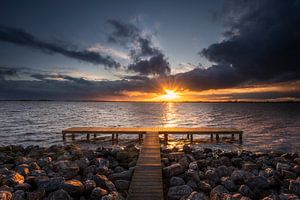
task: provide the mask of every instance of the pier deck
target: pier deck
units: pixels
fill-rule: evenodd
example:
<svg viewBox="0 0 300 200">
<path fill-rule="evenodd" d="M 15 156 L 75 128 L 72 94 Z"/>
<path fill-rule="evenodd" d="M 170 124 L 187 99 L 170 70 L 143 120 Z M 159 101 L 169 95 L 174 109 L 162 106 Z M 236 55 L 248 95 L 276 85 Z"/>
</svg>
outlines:
<svg viewBox="0 0 300 200">
<path fill-rule="evenodd" d="M 62 131 L 62 135 L 64 140 L 66 139 L 66 135 L 69 134 L 73 137 L 71 138 L 75 140 L 75 136 L 79 134 L 85 134 L 88 141 L 90 138 L 90 134 L 94 134 L 95 139 L 97 135 L 106 134 L 112 134 L 112 141 L 118 141 L 118 136 L 121 134 L 138 135 L 138 139 L 139 137 L 140 141 L 147 132 L 156 132 L 164 135 L 165 142 L 167 142 L 169 134 L 182 134 L 180 135 L 186 134 L 189 139 L 193 142 L 193 135 L 210 135 L 212 141 L 215 135 L 217 143 L 219 140 L 220 135 L 231 135 L 233 140 L 235 135 L 238 135 L 240 144 L 242 142 L 242 138 L 243 132 L 234 128 L 221 128 L 199 127 L 192 128 L 178 127 L 130 127 L 132 128 L 126 127 L 72 127 Z"/>
</svg>

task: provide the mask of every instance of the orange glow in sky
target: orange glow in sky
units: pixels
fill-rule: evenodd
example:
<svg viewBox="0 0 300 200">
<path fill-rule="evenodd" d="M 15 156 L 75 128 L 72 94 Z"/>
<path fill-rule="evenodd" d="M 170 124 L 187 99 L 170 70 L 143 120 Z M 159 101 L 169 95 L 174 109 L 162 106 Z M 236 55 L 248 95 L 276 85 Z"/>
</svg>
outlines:
<svg viewBox="0 0 300 200">
<path fill-rule="evenodd" d="M 165 93 L 165 94 L 159 97 L 161 100 L 172 101 L 179 99 L 180 97 L 179 93 L 174 90 L 166 89 L 164 89 Z"/>
</svg>

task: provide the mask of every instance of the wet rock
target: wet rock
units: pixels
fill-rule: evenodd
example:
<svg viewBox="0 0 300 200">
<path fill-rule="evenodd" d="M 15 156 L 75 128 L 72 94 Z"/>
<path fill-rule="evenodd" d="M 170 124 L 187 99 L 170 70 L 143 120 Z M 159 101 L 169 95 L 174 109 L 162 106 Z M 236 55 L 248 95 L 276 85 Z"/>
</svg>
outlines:
<svg viewBox="0 0 300 200">
<path fill-rule="evenodd" d="M 85 188 L 85 192 L 88 194 L 90 194 L 95 187 L 96 189 L 96 185 L 97 186 L 95 181 L 93 180 L 85 180 L 84 183 Z"/>
<path fill-rule="evenodd" d="M 100 198 L 108 194 L 108 191 L 104 189 L 101 188 L 101 187 L 98 187 L 94 188 L 90 196 L 90 198 L 91 200 L 95 200 L 102 199 Z"/>
<path fill-rule="evenodd" d="M 191 169 L 197 171 L 198 171 L 198 165 L 196 161 L 194 161 L 189 164 L 189 169 Z"/>
<path fill-rule="evenodd" d="M 207 193 L 211 191 L 212 189 L 211 185 L 205 181 L 200 181 L 198 184 L 198 186 L 201 192 L 202 191 Z"/>
<path fill-rule="evenodd" d="M 93 175 L 97 173 L 98 169 L 99 168 L 95 165 L 92 165 L 88 166 L 88 167 L 84 169 L 83 174 L 85 176 L 89 174 L 93 174 Z"/>
<path fill-rule="evenodd" d="M 170 182 L 170 186 L 175 186 L 184 185 L 185 183 L 185 181 L 180 177 L 175 177 L 175 176 L 171 178 L 169 182 Z"/>
<path fill-rule="evenodd" d="M 278 162 L 276 166 L 276 170 L 280 172 L 282 171 L 280 170 L 289 170 L 290 169 L 290 165 L 288 164 Z"/>
<path fill-rule="evenodd" d="M 58 190 L 49 194 L 48 199 L 49 200 L 72 200 L 72 198 L 70 196 L 65 190 L 61 189 L 59 190 Z"/>
<path fill-rule="evenodd" d="M 0 199 L 3 200 L 11 200 L 12 198 L 12 193 L 8 191 L 0 191 Z"/>
<path fill-rule="evenodd" d="M 264 177 L 260 176 L 253 176 L 255 177 L 251 177 L 246 180 L 246 185 L 250 187 L 252 189 L 258 188 L 258 189 L 262 190 L 268 188 L 269 186 L 268 180 Z"/>
<path fill-rule="evenodd" d="M 213 200 L 219 200 L 223 199 L 223 197 L 227 194 L 229 194 L 229 192 L 224 186 L 220 185 L 217 186 L 211 190 L 210 195 L 210 199 Z"/>
<path fill-rule="evenodd" d="M 256 163 L 250 162 L 246 162 L 242 165 L 242 169 L 246 171 L 251 171 L 257 169 L 258 169 L 258 167 Z"/>
<path fill-rule="evenodd" d="M 117 166 L 116 168 L 115 166 L 114 173 L 119 173 L 125 171 L 125 169 L 123 167 L 119 166 Z"/>
<path fill-rule="evenodd" d="M 118 179 L 127 180 L 131 180 L 132 175 L 133 173 L 133 169 L 131 169 L 118 173 L 116 173 L 112 174 L 110 178 L 114 180 L 120 180 Z"/>
<path fill-rule="evenodd" d="M 234 183 L 239 185 L 245 183 L 245 180 L 248 178 L 252 177 L 254 175 L 249 172 L 242 170 L 234 170 L 232 174 L 231 175 L 231 179 Z"/>
<path fill-rule="evenodd" d="M 5 177 L 2 181 L 2 183 L 9 186 L 13 186 L 15 185 L 24 183 L 24 176 L 22 176 L 22 175 L 18 173 L 13 171 L 9 171 L 5 176 Z"/>
<path fill-rule="evenodd" d="M 80 158 L 80 159 L 75 161 L 75 162 L 81 170 L 83 170 L 87 168 L 89 166 L 90 162 L 88 159 L 89 158 Z"/>
<path fill-rule="evenodd" d="M 232 172 L 233 172 L 233 168 L 232 167 L 228 167 L 223 165 L 221 166 L 220 166 L 216 168 L 216 172 L 218 175 L 218 177 L 224 177 L 231 176 Z"/>
<path fill-rule="evenodd" d="M 38 189 L 32 192 L 27 192 L 26 195 L 28 200 L 39 200 L 44 198 L 46 194 L 45 190 L 43 189 Z M 50 199 L 50 196 L 47 198 Z M 54 200 L 53 198 L 50 200 Z"/>
<path fill-rule="evenodd" d="M 64 177 L 64 178 L 68 180 L 69 179 L 75 178 L 78 174 L 80 170 L 79 167 L 73 166 L 75 167 L 68 167 L 64 168 L 59 171 L 59 174 Z"/>
<path fill-rule="evenodd" d="M 188 180 L 190 181 L 187 181 L 186 185 L 190 186 L 194 191 L 198 191 L 199 190 L 198 186 L 196 182 L 192 180 Z"/>
<path fill-rule="evenodd" d="M 300 198 L 300 181 L 298 180 L 290 180 L 289 189 L 291 192 L 299 196 Z"/>
<path fill-rule="evenodd" d="M 300 165 L 300 158 L 296 158 L 292 161 L 297 165 Z"/>
<path fill-rule="evenodd" d="M 29 169 L 32 170 L 41 170 L 40 166 L 36 163 L 38 162 L 33 162 L 29 164 Z"/>
<path fill-rule="evenodd" d="M 183 148 L 183 150 L 185 153 L 186 154 L 192 153 L 192 148 L 188 145 L 184 145 Z"/>
<path fill-rule="evenodd" d="M 105 186 L 108 190 L 110 192 L 116 191 L 116 188 L 113 182 L 108 180 L 106 181 L 105 182 Z"/>
<path fill-rule="evenodd" d="M 203 169 L 203 168 L 207 167 L 207 163 L 205 159 L 201 159 L 203 160 L 198 160 L 196 161 L 199 169 Z"/>
<path fill-rule="evenodd" d="M 69 193 L 72 196 L 76 196 L 81 195 L 84 191 L 84 186 L 80 181 L 76 180 L 70 180 L 63 182 L 60 187 L 62 189 Z"/>
<path fill-rule="evenodd" d="M 285 179 L 296 179 L 297 178 L 297 174 L 287 170 L 283 170 L 282 169 L 281 174 Z"/>
<path fill-rule="evenodd" d="M 299 200 L 300 199 L 297 195 L 284 193 L 282 193 L 279 195 L 279 199 L 282 200 Z"/>
<path fill-rule="evenodd" d="M 22 175 L 23 176 L 25 176 L 29 174 L 30 170 L 29 171 L 29 166 L 26 164 L 20 164 L 22 165 L 18 165 L 15 169 L 15 171 Z"/>
<path fill-rule="evenodd" d="M 101 200 L 125 200 L 125 198 L 117 192 L 113 192 L 111 193 L 106 195 L 101 198 Z"/>
<path fill-rule="evenodd" d="M 188 197 L 187 200 L 209 200 L 209 197 L 202 192 L 197 192 L 196 191 L 192 192 Z"/>
<path fill-rule="evenodd" d="M 169 199 L 175 199 L 173 200 L 180 199 L 181 199 L 190 195 L 193 191 L 191 187 L 187 185 L 180 185 L 182 186 L 177 186 L 171 187 L 169 188 L 168 193 L 167 195 Z"/>
<path fill-rule="evenodd" d="M 163 168 L 163 173 L 165 177 L 170 177 L 178 175 L 183 173 L 184 171 L 184 167 L 182 166 L 178 163 L 174 164 L 173 164 L 167 167 Z"/>
<path fill-rule="evenodd" d="M 19 190 L 28 191 L 32 189 L 32 186 L 30 184 L 26 183 L 22 183 L 22 184 L 15 185 L 14 190 Z"/>
<path fill-rule="evenodd" d="M 194 158 L 197 160 L 201 159 L 205 159 L 206 157 L 206 156 L 202 150 L 197 150 L 192 152 Z"/>
<path fill-rule="evenodd" d="M 43 170 L 32 170 L 31 172 L 30 170 L 29 176 L 47 176 L 47 173 Z"/>
<path fill-rule="evenodd" d="M 233 166 L 234 166 L 238 168 L 241 168 L 242 163 L 243 159 L 239 158 L 233 158 L 231 159 Z"/>
<path fill-rule="evenodd" d="M 186 169 L 190 168 L 189 167 L 189 158 L 188 160 L 187 156 L 185 156 L 181 158 L 178 163 L 183 167 Z"/>
<path fill-rule="evenodd" d="M 124 190 L 128 190 L 130 185 L 130 181 L 124 180 L 116 180 L 115 183 L 115 187 L 119 190 L 123 191 Z"/>
<path fill-rule="evenodd" d="M 209 185 L 215 186 L 219 181 L 220 180 L 218 175 L 214 169 L 210 169 L 206 171 L 205 174 L 206 180 L 211 184 Z"/>
</svg>

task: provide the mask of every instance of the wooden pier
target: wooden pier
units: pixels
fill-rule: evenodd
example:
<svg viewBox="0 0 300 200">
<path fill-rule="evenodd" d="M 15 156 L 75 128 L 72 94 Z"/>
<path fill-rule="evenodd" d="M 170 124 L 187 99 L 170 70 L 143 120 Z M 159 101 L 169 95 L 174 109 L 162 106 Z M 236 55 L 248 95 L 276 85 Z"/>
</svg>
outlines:
<svg viewBox="0 0 300 200">
<path fill-rule="evenodd" d="M 189 139 L 193 142 L 193 135 L 210 135 L 212 140 L 214 136 L 218 142 L 220 135 L 231 135 L 233 140 L 236 133 L 239 137 L 239 141 L 242 142 L 242 134 L 243 132 L 233 128 L 163 128 L 157 127 L 149 128 L 145 127 L 131 128 L 119 128 L 97 127 L 74 127 L 62 131 L 63 140 L 65 140 L 67 134 L 71 135 L 74 140 L 75 136 L 81 134 L 86 134 L 87 140 L 90 140 L 90 134 L 94 134 L 95 139 L 97 135 L 106 134 L 112 134 L 112 140 L 118 140 L 118 134 L 124 134 L 137 135 L 139 140 L 142 140 L 145 134 L 145 137 L 134 172 L 131 183 L 129 188 L 127 200 L 163 200 L 164 198 L 162 176 L 162 171 L 160 147 L 159 135 L 164 134 L 164 141 L 167 142 L 169 134 L 186 134 Z"/>
<path fill-rule="evenodd" d="M 165 142 L 169 141 L 168 140 L 168 135 L 170 134 L 183 135 L 187 135 L 187 138 L 193 143 L 193 135 L 210 135 L 211 140 L 213 140 L 215 135 L 216 142 L 219 142 L 220 135 L 230 135 L 233 140 L 237 134 L 240 141 L 238 142 L 242 143 L 242 138 L 243 132 L 234 128 L 206 128 L 200 127 L 196 128 L 174 127 L 136 127 L 132 128 L 124 127 L 74 127 L 63 130 L 62 133 L 63 140 L 65 140 L 67 134 L 71 135 L 73 141 L 75 139 L 76 135 L 85 134 L 88 141 L 90 139 L 90 135 L 93 134 L 96 139 L 97 135 L 110 134 L 112 135 L 112 141 L 118 141 L 118 136 L 122 134 L 133 135 L 137 135 L 140 141 L 147 132 L 158 132 L 159 135 L 163 133 Z"/>
</svg>

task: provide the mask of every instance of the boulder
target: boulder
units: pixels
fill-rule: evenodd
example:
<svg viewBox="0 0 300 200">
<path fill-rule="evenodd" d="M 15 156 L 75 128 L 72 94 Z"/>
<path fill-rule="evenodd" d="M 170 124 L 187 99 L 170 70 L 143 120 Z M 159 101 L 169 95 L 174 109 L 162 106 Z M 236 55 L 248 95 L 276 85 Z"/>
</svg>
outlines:
<svg viewBox="0 0 300 200">
<path fill-rule="evenodd" d="M 280 172 L 282 171 L 280 170 L 290 170 L 290 165 L 285 163 L 280 163 L 279 161 L 276 165 L 276 170 Z"/>
<path fill-rule="evenodd" d="M 39 180 L 38 182 L 37 180 L 37 186 L 39 189 L 43 189 L 47 192 L 51 192 L 57 190 L 65 180 L 63 177 L 53 177 L 55 178 L 49 178 L 51 179 L 46 178 L 44 180 L 44 178 Z"/>
<path fill-rule="evenodd" d="M 116 180 L 115 183 L 115 187 L 119 190 L 123 191 L 124 190 L 128 190 L 130 185 L 130 181 L 124 180 Z"/>
<path fill-rule="evenodd" d="M 290 180 L 289 189 L 291 192 L 299 196 L 300 198 L 300 181 L 298 180 Z"/>
<path fill-rule="evenodd" d="M 100 198 L 108 194 L 108 191 L 100 187 L 96 187 L 96 189 L 95 187 L 91 193 L 90 198 L 91 200 L 95 200 L 102 199 Z"/>
<path fill-rule="evenodd" d="M 112 193 L 106 195 L 101 198 L 101 200 L 125 200 L 125 199 L 120 193 L 116 192 L 112 192 Z"/>
<path fill-rule="evenodd" d="M 12 194 L 11 192 L 7 191 L 0 191 L 0 199 L 3 200 L 11 200 L 13 195 Z"/>
<path fill-rule="evenodd" d="M 195 191 L 191 193 L 186 200 L 209 200 L 209 197 L 202 192 L 197 192 Z"/>
<path fill-rule="evenodd" d="M 219 200 L 223 199 L 223 197 L 227 194 L 229 194 L 229 192 L 224 186 L 220 185 L 217 186 L 211 190 L 210 195 L 210 199 L 213 200 Z"/>
<path fill-rule="evenodd" d="M 114 180 L 120 180 L 118 179 L 127 180 L 131 180 L 132 174 L 133 174 L 133 170 L 131 169 L 118 173 L 113 173 L 110 178 Z"/>
<path fill-rule="evenodd" d="M 253 197 L 253 193 L 251 189 L 246 185 L 241 185 L 238 190 L 238 192 L 244 196 L 252 198 Z"/>
<path fill-rule="evenodd" d="M 62 189 L 69 193 L 72 196 L 77 196 L 81 195 L 84 191 L 84 186 L 80 181 L 76 180 L 70 180 L 63 182 L 60 187 Z"/>
<path fill-rule="evenodd" d="M 72 200 L 72 198 L 70 196 L 65 190 L 61 189 L 59 190 L 58 190 L 49 194 L 48 199 L 49 200 Z"/>
<path fill-rule="evenodd" d="M 263 190 L 269 187 L 269 183 L 267 179 L 268 178 L 266 178 L 262 176 L 255 176 L 251 177 L 247 179 L 245 184 L 251 188 L 251 189 L 255 189 L 256 188 L 260 190 Z"/>
<path fill-rule="evenodd" d="M 254 175 L 249 172 L 242 170 L 234 170 L 232 174 L 231 175 L 231 179 L 234 183 L 239 185 L 245 183 L 246 179 L 253 176 Z"/>
<path fill-rule="evenodd" d="M 97 174 L 92 176 L 92 180 L 94 180 L 98 188 L 99 187 L 105 188 L 106 186 L 106 181 L 108 181 L 108 179 L 105 175 L 101 175 Z"/>
<path fill-rule="evenodd" d="M 200 181 L 198 184 L 198 186 L 201 192 L 202 191 L 206 193 L 210 192 L 212 189 L 211 185 L 205 181 Z"/>
<path fill-rule="evenodd" d="M 12 200 L 24 200 L 25 198 L 25 192 L 22 190 L 16 190 L 12 195 Z M 0 198 L 1 200 L 1 196 Z"/>
<path fill-rule="evenodd" d="M 97 186 L 95 181 L 93 180 L 88 180 L 90 179 L 84 181 L 85 190 L 85 193 L 90 194 L 95 187 L 96 189 L 96 185 Z"/>
<path fill-rule="evenodd" d="M 182 166 L 178 163 L 174 164 L 173 164 L 167 167 L 163 168 L 163 173 L 165 177 L 170 177 L 175 176 L 181 174 L 185 171 L 183 166 Z"/>
<path fill-rule="evenodd" d="M 27 199 L 30 200 L 36 200 L 43 199 L 46 195 L 46 193 L 44 189 L 36 189 L 38 190 L 34 190 L 33 192 L 26 192 Z M 53 200 L 54 200 L 54 198 L 50 199 Z M 62 200 L 62 198 L 60 199 Z"/>
<path fill-rule="evenodd" d="M 109 192 L 117 191 L 115 186 L 113 182 L 109 180 L 108 180 L 106 181 L 105 182 L 105 188 L 107 188 Z"/>
<path fill-rule="evenodd" d="M 233 168 L 231 167 L 229 167 L 222 165 L 218 167 L 217 166 L 216 170 L 215 170 L 218 175 L 218 177 L 221 177 L 219 178 L 224 177 L 231 176 L 232 172 L 233 172 Z"/>
<path fill-rule="evenodd" d="M 190 195 L 193 191 L 191 187 L 187 185 L 180 185 L 182 186 L 177 186 L 171 187 L 169 188 L 168 193 L 167 195 L 169 199 L 175 200 L 178 199 L 182 199 Z"/>
<path fill-rule="evenodd" d="M 188 169 L 185 173 L 184 176 L 186 180 L 192 180 L 196 182 L 199 182 L 200 180 L 199 173 L 196 171 L 192 169 Z"/>
<path fill-rule="evenodd" d="M 221 179 L 221 183 L 227 190 L 232 192 L 237 190 L 238 188 L 238 186 L 234 184 L 232 180 L 231 181 L 230 177 L 222 177 Z"/>
<path fill-rule="evenodd" d="M 180 177 L 175 177 L 175 176 L 171 178 L 169 182 L 170 182 L 170 186 L 175 186 L 184 185 L 185 183 L 185 181 Z"/>
<path fill-rule="evenodd" d="M 191 169 L 197 171 L 198 171 L 198 165 L 196 161 L 194 161 L 189 164 L 189 169 Z"/>
</svg>

